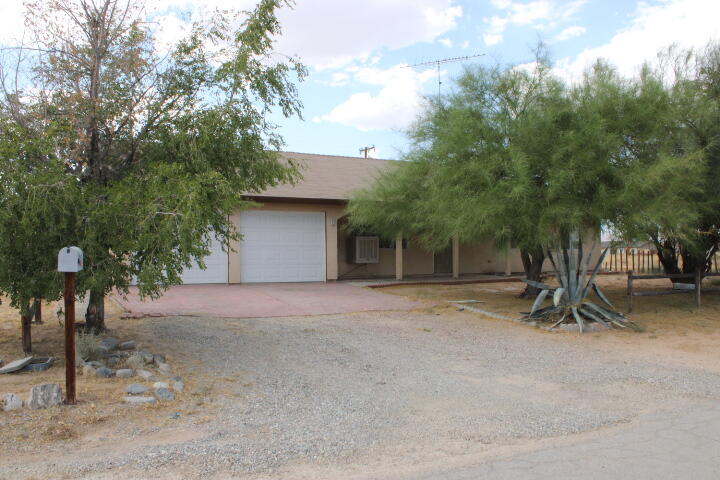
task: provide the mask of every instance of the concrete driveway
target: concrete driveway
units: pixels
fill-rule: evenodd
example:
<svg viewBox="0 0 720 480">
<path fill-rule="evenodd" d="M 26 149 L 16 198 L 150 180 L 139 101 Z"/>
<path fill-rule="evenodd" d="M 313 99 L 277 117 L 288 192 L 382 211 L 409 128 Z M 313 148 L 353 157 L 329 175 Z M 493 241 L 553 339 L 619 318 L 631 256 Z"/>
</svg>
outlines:
<svg viewBox="0 0 720 480">
<path fill-rule="evenodd" d="M 119 295 L 115 297 L 131 317 L 153 316 L 200 315 L 229 318 L 252 318 L 334 314 L 367 311 L 408 310 L 422 305 L 405 298 L 343 283 L 268 283 L 264 284 L 221 285 L 184 285 L 173 287 L 157 300 L 141 300 L 135 287 L 131 288 L 130 294 L 125 297 Z"/>
</svg>

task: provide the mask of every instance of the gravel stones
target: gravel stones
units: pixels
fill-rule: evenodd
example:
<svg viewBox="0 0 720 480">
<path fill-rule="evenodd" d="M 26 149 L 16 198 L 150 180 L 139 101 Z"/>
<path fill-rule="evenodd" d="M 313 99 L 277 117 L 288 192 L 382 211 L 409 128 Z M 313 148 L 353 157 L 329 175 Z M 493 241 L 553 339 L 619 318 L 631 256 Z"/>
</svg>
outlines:
<svg viewBox="0 0 720 480">
<path fill-rule="evenodd" d="M 127 396 L 123 398 L 126 403 L 136 405 L 141 405 L 154 404 L 158 401 L 154 397 L 150 396 Z"/>
<path fill-rule="evenodd" d="M 185 386 L 183 381 L 181 380 L 174 380 L 172 384 L 172 388 L 177 392 L 183 392 Z"/>
<path fill-rule="evenodd" d="M 160 354 L 154 354 L 153 357 L 153 361 L 155 364 L 155 365 L 159 366 L 160 364 L 167 363 L 166 358 L 164 355 Z"/>
<path fill-rule="evenodd" d="M 167 388 L 158 388 L 155 392 L 155 394 L 158 398 L 159 399 L 163 401 L 171 401 L 175 399 L 175 394 Z"/>
<path fill-rule="evenodd" d="M 95 376 L 98 378 L 110 378 L 114 376 L 116 372 L 112 369 L 105 367 L 101 367 L 103 368 L 98 368 L 95 372 Z"/>
<path fill-rule="evenodd" d="M 155 389 L 164 388 L 169 388 L 169 386 L 167 382 L 158 381 L 153 384 L 153 388 Z"/>
<path fill-rule="evenodd" d="M 164 375 L 169 375 L 171 372 L 171 368 L 169 364 L 165 363 L 160 363 L 157 368 L 160 373 Z"/>
<path fill-rule="evenodd" d="M 147 370 L 141 369 L 140 369 L 135 372 L 137 376 L 146 380 L 149 380 L 153 378 L 153 373 Z"/>
<path fill-rule="evenodd" d="M 128 385 L 126 391 L 128 394 L 135 395 L 140 395 L 146 393 L 149 389 L 148 387 L 142 384 L 137 383 L 133 383 Z"/>
<path fill-rule="evenodd" d="M 45 384 L 32 387 L 27 402 L 28 409 L 42 409 L 62 404 L 64 400 L 64 397 L 59 384 Z"/>
<path fill-rule="evenodd" d="M 13 393 L 8 393 L 3 396 L 3 411 L 10 411 L 19 409 L 23 407 L 23 402 L 21 398 Z"/>
<path fill-rule="evenodd" d="M 134 374 L 133 370 L 131 369 L 117 369 L 115 373 L 117 378 L 131 378 Z"/>
</svg>

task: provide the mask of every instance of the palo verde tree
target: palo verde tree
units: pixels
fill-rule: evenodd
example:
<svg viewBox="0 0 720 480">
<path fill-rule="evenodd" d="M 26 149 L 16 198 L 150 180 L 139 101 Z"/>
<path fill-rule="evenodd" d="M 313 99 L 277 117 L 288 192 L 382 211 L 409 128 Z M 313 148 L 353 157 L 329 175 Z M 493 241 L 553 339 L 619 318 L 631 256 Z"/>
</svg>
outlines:
<svg viewBox="0 0 720 480">
<path fill-rule="evenodd" d="M 141 3 L 135 0 L 54 0 L 31 3 L 26 21 L 32 44 L 15 50 L 21 62 L 4 64 L 4 111 L 14 124 L 47 126 L 51 122 L 64 126 L 52 149 L 79 188 L 77 232 L 64 243 L 74 242 L 85 251 L 85 269 L 78 277 L 80 291 L 90 290 L 87 328 L 104 330 L 104 297 L 115 288 L 125 292 L 135 277 L 142 295 L 158 296 L 165 287 L 179 283 L 182 270 L 209 253 L 209 245 L 213 238 L 226 245 L 239 236 L 228 218 L 233 211 L 247 205 L 240 197 L 243 192 L 258 192 L 274 184 L 294 181 L 299 173 L 294 165 L 279 162 L 276 153 L 283 141 L 268 118 L 276 109 L 286 116 L 299 115 L 301 107 L 294 81 L 303 78 L 306 71 L 297 59 L 273 54 L 273 38 L 281 32 L 275 11 L 290 4 L 285 0 L 261 0 L 252 12 L 218 12 L 203 24 L 195 24 L 190 35 L 166 51 L 159 51 Z M 26 134 L 41 138 L 44 128 L 28 128 Z M 17 71 L 30 73 L 13 83 Z"/>
</svg>

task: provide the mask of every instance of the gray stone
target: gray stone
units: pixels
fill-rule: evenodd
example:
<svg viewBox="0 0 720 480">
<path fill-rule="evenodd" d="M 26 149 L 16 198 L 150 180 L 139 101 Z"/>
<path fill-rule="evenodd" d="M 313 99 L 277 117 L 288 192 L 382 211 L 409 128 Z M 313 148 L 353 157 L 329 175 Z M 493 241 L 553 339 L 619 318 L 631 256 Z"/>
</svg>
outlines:
<svg viewBox="0 0 720 480">
<path fill-rule="evenodd" d="M 180 418 L 181 414 L 180 412 L 175 412 L 171 414 L 168 418 L 172 419 L 176 419 Z"/>
<path fill-rule="evenodd" d="M 117 366 L 120 362 L 120 357 L 116 355 L 111 355 L 106 358 L 106 363 L 108 367 L 113 367 Z"/>
<path fill-rule="evenodd" d="M 96 372 L 96 370 L 93 366 L 89 364 L 85 364 L 82 368 L 82 372 L 83 376 L 94 376 Z"/>
<path fill-rule="evenodd" d="M 134 374 L 133 370 L 131 369 L 117 369 L 115 373 L 117 378 L 131 378 Z"/>
<path fill-rule="evenodd" d="M 182 381 L 182 377 L 178 376 L 175 376 L 171 378 L 173 379 L 171 380 L 176 381 Z"/>
<path fill-rule="evenodd" d="M 99 378 L 110 378 L 114 376 L 115 372 L 115 371 L 111 369 L 106 367 L 98 368 L 95 372 L 95 376 Z"/>
<path fill-rule="evenodd" d="M 134 395 L 138 395 L 146 393 L 149 390 L 148 387 L 142 384 L 136 383 L 132 383 L 134 384 L 129 384 L 126 390 L 128 394 Z"/>
<path fill-rule="evenodd" d="M 118 347 L 121 350 L 134 350 L 137 346 L 136 342 L 134 340 L 131 340 L 120 343 Z"/>
<path fill-rule="evenodd" d="M 13 361 L 9 363 L 5 366 L 0 369 L 0 374 L 11 373 L 22 369 L 30 363 L 31 363 L 34 357 L 30 356 L 24 358 Z"/>
<path fill-rule="evenodd" d="M 126 360 L 126 364 L 131 368 L 136 369 L 134 370 L 142 369 L 145 365 L 144 359 L 143 359 L 141 355 L 137 354 L 133 354 Z"/>
<path fill-rule="evenodd" d="M 160 388 L 155 391 L 155 393 L 158 398 L 159 399 L 163 401 L 171 401 L 175 399 L 175 395 L 173 392 L 166 388 Z"/>
<path fill-rule="evenodd" d="M 108 351 L 113 350 L 118 347 L 119 343 L 119 340 L 113 337 L 109 337 L 104 339 L 101 341 L 101 346 L 105 347 Z"/>
<path fill-rule="evenodd" d="M 145 370 L 141 369 L 136 371 L 136 375 L 146 380 L 150 380 L 154 376 L 152 372 Z"/>
<path fill-rule="evenodd" d="M 173 385 L 173 389 L 177 392 L 182 392 L 184 389 L 184 382 L 182 381 L 174 381 L 172 387 Z"/>
<path fill-rule="evenodd" d="M 152 404 L 156 403 L 156 398 L 149 396 L 127 396 L 123 398 L 126 403 L 138 405 L 147 404 Z"/>
<path fill-rule="evenodd" d="M 21 398 L 13 393 L 6 393 L 3 398 L 3 411 L 10 411 L 22 408 L 23 404 Z"/>
<path fill-rule="evenodd" d="M 91 366 L 97 369 L 97 368 L 101 368 L 105 366 L 102 362 L 96 361 L 89 361 L 84 363 Z"/>
<path fill-rule="evenodd" d="M 154 356 L 152 353 L 145 351 L 140 351 L 136 353 L 141 356 L 146 364 L 152 364 L 154 360 Z"/>
<path fill-rule="evenodd" d="M 153 384 L 153 388 L 155 389 L 164 388 L 169 388 L 169 386 L 167 382 L 158 381 Z"/>
<path fill-rule="evenodd" d="M 22 369 L 25 371 L 31 371 L 36 372 L 45 371 L 49 369 L 54 363 L 55 359 L 54 357 L 38 357 L 40 358 L 35 358 L 27 365 Z"/>
<path fill-rule="evenodd" d="M 30 394 L 26 403 L 29 409 L 42 409 L 62 404 L 64 400 L 64 397 L 60 385 L 56 384 L 45 384 L 35 386 L 31 389 Z"/>
<path fill-rule="evenodd" d="M 165 363 L 162 363 L 158 364 L 158 370 L 161 374 L 165 375 L 169 375 L 171 372 L 171 368 L 169 364 Z"/>
<path fill-rule="evenodd" d="M 167 363 L 165 356 L 160 354 L 154 354 L 153 356 L 153 360 L 154 364 L 159 366 L 160 364 Z"/>
</svg>

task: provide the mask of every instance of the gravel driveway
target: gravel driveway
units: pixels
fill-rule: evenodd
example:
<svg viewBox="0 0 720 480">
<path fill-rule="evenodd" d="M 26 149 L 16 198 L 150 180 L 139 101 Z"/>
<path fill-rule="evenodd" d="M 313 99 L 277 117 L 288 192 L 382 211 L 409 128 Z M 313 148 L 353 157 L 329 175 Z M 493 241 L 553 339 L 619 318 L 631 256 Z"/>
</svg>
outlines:
<svg viewBox="0 0 720 480">
<path fill-rule="evenodd" d="M 133 436 L 120 439 L 131 447 L 102 455 L 76 454 L 28 464 L 19 462 L 6 465 L 4 472 L 41 476 L 80 475 L 96 478 L 238 478 L 417 478 L 412 472 L 468 461 L 571 442 L 604 432 L 615 432 L 636 424 L 648 415 L 672 416 L 686 408 L 720 400 L 720 375 L 709 371 L 663 364 L 661 360 L 602 350 L 599 344 L 566 334 L 550 334 L 514 324 L 485 320 L 466 312 L 369 312 L 358 314 L 266 319 L 164 318 L 147 320 L 158 338 L 178 352 L 190 378 L 203 379 L 208 387 L 207 417 L 202 424 L 188 418 L 180 419 L 185 427 L 203 432 L 200 438 L 185 440 L 170 433 L 162 444 L 132 448 Z"/>
</svg>

